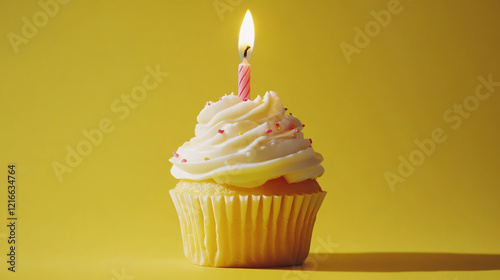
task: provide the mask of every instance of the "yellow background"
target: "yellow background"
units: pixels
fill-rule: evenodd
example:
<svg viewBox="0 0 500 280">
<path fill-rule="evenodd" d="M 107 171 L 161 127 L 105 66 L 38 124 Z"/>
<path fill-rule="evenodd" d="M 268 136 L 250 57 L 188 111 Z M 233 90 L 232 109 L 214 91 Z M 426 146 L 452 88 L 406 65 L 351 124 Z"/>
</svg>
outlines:
<svg viewBox="0 0 500 280">
<path fill-rule="evenodd" d="M 7 272 L 7 182 L 0 182 L 0 279 L 133 279 L 254 279 L 500 279 L 500 131 L 500 86 L 478 105 L 455 131 L 442 115 L 474 94 L 481 76 L 500 82 L 500 1 L 400 1 L 401 13 L 393 14 L 387 26 L 371 30 L 370 42 L 347 60 L 340 47 L 343 42 L 355 46 L 355 26 L 363 30 L 375 20 L 370 11 L 386 10 L 392 1 L 228 1 L 69 1 L 45 22 L 38 1 L 0 1 L 0 154 L 2 177 L 6 180 L 8 163 L 17 164 L 17 273 Z M 220 269 L 192 266 L 183 256 L 178 221 L 168 191 L 177 181 L 170 176 L 168 159 L 176 148 L 193 136 L 197 114 L 208 101 L 237 90 L 237 36 L 246 9 L 251 9 L 255 23 L 256 43 L 252 58 L 252 97 L 270 90 L 277 91 L 288 109 L 305 124 L 304 135 L 313 139 L 314 148 L 324 156 L 325 175 L 318 180 L 328 194 L 318 216 L 306 269 Z M 412 174 L 391 189 L 384 175 L 387 171 L 397 174 L 400 154 L 407 159 L 417 148 L 415 141 L 431 137 L 434 128 L 441 128 L 447 136 Z M 102 119 L 109 118 L 115 128 L 59 182 L 51 164 L 65 164 L 68 145 L 73 148 L 86 139 L 81 130 L 95 130 Z M 141 85 L 149 66 L 170 74 L 123 118 L 111 109 L 111 104 Z M 11 32 L 23 37 L 23 16 L 33 23 L 34 14 L 41 25 L 25 43 L 11 44 Z"/>
</svg>

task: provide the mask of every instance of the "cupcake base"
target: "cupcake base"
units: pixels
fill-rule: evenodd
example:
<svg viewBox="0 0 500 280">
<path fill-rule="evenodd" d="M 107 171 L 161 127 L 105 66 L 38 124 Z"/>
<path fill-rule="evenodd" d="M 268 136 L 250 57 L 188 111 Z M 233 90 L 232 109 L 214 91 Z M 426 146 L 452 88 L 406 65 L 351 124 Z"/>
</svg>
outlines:
<svg viewBox="0 0 500 280">
<path fill-rule="evenodd" d="M 268 267 L 297 265 L 303 263 L 308 256 L 312 232 L 317 212 L 327 192 L 322 191 L 306 194 L 280 195 L 213 195 L 178 192 L 173 188 L 170 193 L 179 217 L 183 244 L 185 256 L 192 262 L 199 265 L 221 267 Z"/>
</svg>

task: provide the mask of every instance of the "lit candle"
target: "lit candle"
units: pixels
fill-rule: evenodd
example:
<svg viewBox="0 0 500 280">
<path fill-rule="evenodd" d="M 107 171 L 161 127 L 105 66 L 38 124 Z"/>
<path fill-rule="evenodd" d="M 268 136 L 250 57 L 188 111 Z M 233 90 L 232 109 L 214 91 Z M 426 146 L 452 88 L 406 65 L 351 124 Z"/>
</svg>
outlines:
<svg viewBox="0 0 500 280">
<path fill-rule="evenodd" d="M 238 95 L 241 100 L 248 100 L 250 97 L 250 74 L 251 66 L 248 62 L 253 51 L 254 45 L 254 38 L 255 36 L 253 20 L 251 14 L 249 10 L 247 10 L 240 29 L 238 47 L 239 54 L 242 61 L 239 65 L 238 70 Z"/>
</svg>

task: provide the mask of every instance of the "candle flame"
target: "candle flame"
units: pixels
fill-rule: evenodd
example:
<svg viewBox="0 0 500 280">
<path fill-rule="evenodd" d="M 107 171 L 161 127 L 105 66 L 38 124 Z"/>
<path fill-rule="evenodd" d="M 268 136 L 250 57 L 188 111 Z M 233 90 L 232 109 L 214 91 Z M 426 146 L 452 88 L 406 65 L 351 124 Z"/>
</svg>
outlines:
<svg viewBox="0 0 500 280">
<path fill-rule="evenodd" d="M 246 48 L 251 47 L 247 51 L 246 57 L 248 61 L 253 51 L 255 36 L 254 25 L 252 15 L 248 9 L 245 15 L 240 29 L 238 46 L 238 50 L 241 60 L 243 60 Z"/>
</svg>

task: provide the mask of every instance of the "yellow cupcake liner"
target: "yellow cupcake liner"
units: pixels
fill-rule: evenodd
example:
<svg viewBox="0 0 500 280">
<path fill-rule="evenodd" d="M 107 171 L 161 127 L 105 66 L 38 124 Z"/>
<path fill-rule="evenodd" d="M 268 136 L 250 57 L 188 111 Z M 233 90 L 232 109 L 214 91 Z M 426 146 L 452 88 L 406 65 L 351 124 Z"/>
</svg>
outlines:
<svg viewBox="0 0 500 280">
<path fill-rule="evenodd" d="M 312 231 L 318 210 L 326 194 L 324 191 L 308 194 L 265 196 L 267 195 L 234 195 L 230 196 L 220 195 L 202 195 L 187 193 L 181 193 L 170 189 L 170 193 L 179 217 L 183 244 L 185 256 L 192 262 L 199 265 L 222 267 L 264 267 L 298 265 L 304 262 L 309 252 Z"/>
</svg>

